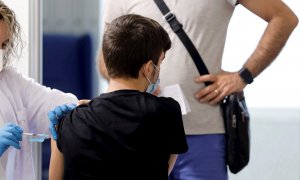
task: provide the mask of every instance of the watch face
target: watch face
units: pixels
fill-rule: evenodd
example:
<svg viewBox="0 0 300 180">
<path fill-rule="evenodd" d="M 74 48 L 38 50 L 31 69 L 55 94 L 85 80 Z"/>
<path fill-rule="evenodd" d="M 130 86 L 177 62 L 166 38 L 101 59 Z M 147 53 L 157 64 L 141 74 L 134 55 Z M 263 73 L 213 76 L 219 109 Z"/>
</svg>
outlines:
<svg viewBox="0 0 300 180">
<path fill-rule="evenodd" d="M 253 77 L 249 70 L 246 68 L 242 68 L 239 72 L 240 77 L 242 78 L 245 83 L 250 84 L 253 82 Z"/>
</svg>

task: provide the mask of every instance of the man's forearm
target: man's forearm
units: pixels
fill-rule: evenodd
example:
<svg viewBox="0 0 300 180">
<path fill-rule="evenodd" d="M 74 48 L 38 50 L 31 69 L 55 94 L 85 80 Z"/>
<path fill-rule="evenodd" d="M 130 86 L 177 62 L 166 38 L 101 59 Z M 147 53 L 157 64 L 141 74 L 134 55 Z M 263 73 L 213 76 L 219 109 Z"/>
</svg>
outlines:
<svg viewBox="0 0 300 180">
<path fill-rule="evenodd" d="M 247 67 L 254 77 L 258 76 L 266 67 L 272 63 L 272 62 L 278 55 L 284 46 L 290 35 L 296 26 L 298 22 L 297 18 L 292 11 L 283 11 L 271 19 L 270 20 L 266 29 L 256 49 L 245 64 L 245 67 Z"/>
</svg>

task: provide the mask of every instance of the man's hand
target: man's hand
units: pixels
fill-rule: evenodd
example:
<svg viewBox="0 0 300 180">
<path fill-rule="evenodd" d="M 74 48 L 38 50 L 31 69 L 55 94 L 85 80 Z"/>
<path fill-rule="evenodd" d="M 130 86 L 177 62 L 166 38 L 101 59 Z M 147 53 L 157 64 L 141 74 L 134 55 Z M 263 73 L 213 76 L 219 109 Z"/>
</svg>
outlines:
<svg viewBox="0 0 300 180">
<path fill-rule="evenodd" d="M 236 72 L 228 72 L 222 71 L 221 73 L 217 74 L 211 74 L 207 75 L 199 76 L 194 79 L 196 83 L 198 83 L 211 82 L 212 84 L 201 89 L 195 93 L 195 98 L 201 102 L 202 103 L 207 103 L 213 105 L 219 103 L 222 99 L 223 101 L 224 97 L 234 92 L 238 92 L 242 91 L 245 87 L 246 85 L 242 80 L 238 73 Z"/>
</svg>

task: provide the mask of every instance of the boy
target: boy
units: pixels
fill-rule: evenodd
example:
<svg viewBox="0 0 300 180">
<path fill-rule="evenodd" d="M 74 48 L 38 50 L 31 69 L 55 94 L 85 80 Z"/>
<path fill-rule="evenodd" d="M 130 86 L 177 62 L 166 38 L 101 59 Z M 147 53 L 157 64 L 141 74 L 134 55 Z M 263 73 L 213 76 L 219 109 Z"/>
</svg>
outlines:
<svg viewBox="0 0 300 180">
<path fill-rule="evenodd" d="M 108 92 L 95 98 L 88 104 L 79 106 L 64 118 L 58 126 L 58 136 L 57 143 L 58 149 L 62 152 L 64 161 L 64 179 L 102 179 L 117 180 L 121 179 L 140 180 L 167 180 L 178 154 L 186 152 L 188 148 L 185 137 L 180 107 L 176 101 L 170 98 L 158 97 L 152 95 L 159 83 L 159 70 L 166 52 L 171 46 L 171 42 L 166 31 L 154 20 L 137 15 L 130 14 L 117 18 L 109 25 L 104 34 L 102 50 L 110 79 Z"/>
</svg>

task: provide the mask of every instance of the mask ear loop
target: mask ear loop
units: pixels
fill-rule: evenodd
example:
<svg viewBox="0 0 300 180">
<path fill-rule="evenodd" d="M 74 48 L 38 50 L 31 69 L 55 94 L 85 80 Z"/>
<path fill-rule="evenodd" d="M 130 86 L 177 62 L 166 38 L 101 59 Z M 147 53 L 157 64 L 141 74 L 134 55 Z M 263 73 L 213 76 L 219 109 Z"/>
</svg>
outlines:
<svg viewBox="0 0 300 180">
<path fill-rule="evenodd" d="M 148 77 L 144 74 L 145 77 L 149 83 L 150 84 L 154 84 L 152 83 L 151 82 Z M 160 72 L 160 69 L 152 62 L 151 62 L 154 67 Z M 152 71 L 152 73 L 153 73 L 153 72 Z"/>
<path fill-rule="evenodd" d="M 146 66 L 147 65 L 144 65 L 144 69 L 143 74 L 144 76 L 147 80 L 149 84 L 152 84 L 150 80 L 147 76 L 146 74 L 148 74 L 144 72 L 146 71 L 147 72 L 146 68 L 145 70 Z M 155 66 L 152 61 L 150 62 Z M 150 73 L 153 74 L 153 71 Z"/>
<path fill-rule="evenodd" d="M 0 71 L 7 65 L 8 61 L 5 56 L 7 55 L 7 49 L 6 48 L 4 49 L 0 49 L 1 54 L 0 52 L 1 56 L 0 57 L 1 58 L 0 61 Z"/>
<path fill-rule="evenodd" d="M 152 61 L 153 66 L 160 72 L 160 70 Z"/>
<path fill-rule="evenodd" d="M 0 49 L 0 70 L 1 72 L 4 67 L 4 50 L 2 49 Z"/>
<path fill-rule="evenodd" d="M 159 73 L 158 74 L 157 79 L 159 79 L 159 76 L 160 70 L 152 61 L 152 65 L 156 68 L 154 69 L 158 70 Z"/>
<path fill-rule="evenodd" d="M 145 77 L 149 83 L 150 84 L 152 84 L 148 77 L 145 76 Z"/>
</svg>

